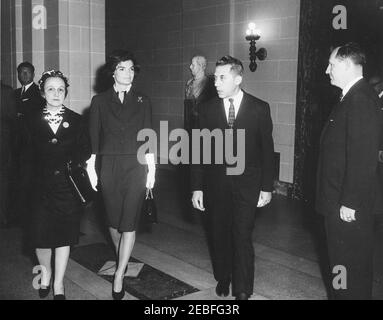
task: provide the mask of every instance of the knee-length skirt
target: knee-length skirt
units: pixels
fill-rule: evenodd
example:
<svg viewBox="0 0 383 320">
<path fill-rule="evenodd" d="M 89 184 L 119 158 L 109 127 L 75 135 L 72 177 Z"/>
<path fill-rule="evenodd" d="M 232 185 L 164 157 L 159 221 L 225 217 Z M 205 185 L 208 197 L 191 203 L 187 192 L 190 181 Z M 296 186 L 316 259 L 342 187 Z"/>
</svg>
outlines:
<svg viewBox="0 0 383 320">
<path fill-rule="evenodd" d="M 138 163 L 136 155 L 106 155 L 101 157 L 100 178 L 102 196 L 109 224 L 109 226 L 121 232 L 131 232 L 136 231 L 145 194 L 146 176 L 146 166 Z"/>
<path fill-rule="evenodd" d="M 30 234 L 31 243 L 33 247 L 41 249 L 48 249 L 68 246 L 72 246 L 78 243 L 80 231 L 80 224 L 83 208 L 79 200 L 73 190 L 65 174 L 64 170 L 57 170 L 44 179 L 37 193 L 37 198 L 33 199 Z"/>
</svg>

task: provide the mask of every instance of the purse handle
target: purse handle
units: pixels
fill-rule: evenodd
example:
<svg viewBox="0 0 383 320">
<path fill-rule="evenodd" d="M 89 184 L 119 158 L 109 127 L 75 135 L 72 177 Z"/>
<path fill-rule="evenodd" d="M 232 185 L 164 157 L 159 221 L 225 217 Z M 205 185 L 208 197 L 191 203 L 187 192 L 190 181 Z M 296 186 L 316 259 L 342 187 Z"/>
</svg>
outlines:
<svg viewBox="0 0 383 320">
<path fill-rule="evenodd" d="M 150 195 L 151 200 L 152 199 L 154 199 L 152 189 L 147 188 L 146 191 L 146 196 L 145 200 L 148 200 Z"/>
</svg>

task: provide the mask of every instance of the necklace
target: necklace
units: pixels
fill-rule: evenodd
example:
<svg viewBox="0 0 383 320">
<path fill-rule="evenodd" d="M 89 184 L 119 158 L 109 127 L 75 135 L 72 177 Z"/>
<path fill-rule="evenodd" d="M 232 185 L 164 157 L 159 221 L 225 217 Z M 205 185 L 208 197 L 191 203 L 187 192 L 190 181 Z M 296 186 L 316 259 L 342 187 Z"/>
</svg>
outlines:
<svg viewBox="0 0 383 320">
<path fill-rule="evenodd" d="M 61 107 L 60 111 L 56 113 L 53 113 L 48 110 L 46 106 L 43 110 L 43 116 L 46 121 L 51 125 L 52 124 L 59 124 L 62 122 L 65 111 L 63 107 Z"/>
</svg>

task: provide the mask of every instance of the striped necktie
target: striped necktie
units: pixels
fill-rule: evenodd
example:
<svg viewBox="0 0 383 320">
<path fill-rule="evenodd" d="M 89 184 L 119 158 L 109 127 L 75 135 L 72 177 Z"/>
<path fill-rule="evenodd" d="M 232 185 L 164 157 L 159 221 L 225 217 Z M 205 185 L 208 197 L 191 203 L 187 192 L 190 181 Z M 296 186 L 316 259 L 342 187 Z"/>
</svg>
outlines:
<svg viewBox="0 0 383 320">
<path fill-rule="evenodd" d="M 230 128 L 233 128 L 235 120 L 235 108 L 233 103 L 234 101 L 234 99 L 230 98 L 229 100 L 230 104 L 228 120 L 228 124 Z"/>
</svg>

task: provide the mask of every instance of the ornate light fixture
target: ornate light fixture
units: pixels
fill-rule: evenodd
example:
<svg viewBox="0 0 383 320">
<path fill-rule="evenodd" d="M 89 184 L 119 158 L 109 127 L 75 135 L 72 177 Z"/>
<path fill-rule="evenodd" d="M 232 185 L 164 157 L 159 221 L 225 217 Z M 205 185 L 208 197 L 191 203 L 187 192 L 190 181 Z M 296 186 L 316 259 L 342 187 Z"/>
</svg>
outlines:
<svg viewBox="0 0 383 320">
<path fill-rule="evenodd" d="M 264 48 L 260 48 L 257 52 L 256 45 L 256 41 L 257 41 L 261 38 L 261 33 L 259 29 L 257 29 L 255 23 L 251 22 L 250 24 L 249 22 L 248 28 L 246 32 L 246 40 L 250 42 L 250 63 L 249 67 L 252 72 L 255 72 L 257 68 L 256 58 L 257 58 L 262 61 L 266 59 L 267 55 L 267 50 Z"/>
</svg>

